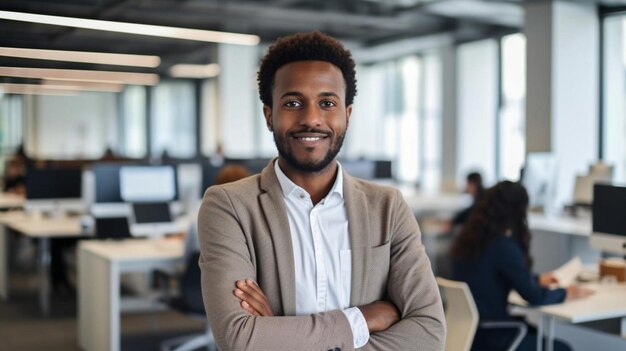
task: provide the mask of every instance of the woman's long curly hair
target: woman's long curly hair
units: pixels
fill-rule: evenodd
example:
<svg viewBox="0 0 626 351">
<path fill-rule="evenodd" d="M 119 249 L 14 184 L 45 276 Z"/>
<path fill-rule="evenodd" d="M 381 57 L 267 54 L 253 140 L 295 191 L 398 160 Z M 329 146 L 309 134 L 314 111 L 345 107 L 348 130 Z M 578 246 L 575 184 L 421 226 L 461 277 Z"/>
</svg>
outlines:
<svg viewBox="0 0 626 351">
<path fill-rule="evenodd" d="M 532 259 L 529 254 L 531 236 L 527 222 L 527 210 L 529 201 L 527 191 L 521 184 L 508 181 L 502 181 L 486 191 L 484 195 L 471 215 L 468 221 L 463 227 L 451 250 L 452 257 L 457 261 L 471 260 L 479 257 L 488 245 L 500 236 L 509 235 L 520 244 L 529 269 L 532 265 Z"/>
</svg>

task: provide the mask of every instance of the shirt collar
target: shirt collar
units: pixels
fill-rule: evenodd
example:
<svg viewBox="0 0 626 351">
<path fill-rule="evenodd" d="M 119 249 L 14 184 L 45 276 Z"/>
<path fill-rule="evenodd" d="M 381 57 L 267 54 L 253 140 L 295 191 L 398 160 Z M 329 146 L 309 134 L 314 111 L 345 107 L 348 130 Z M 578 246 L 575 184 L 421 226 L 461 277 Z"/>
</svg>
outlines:
<svg viewBox="0 0 626 351">
<path fill-rule="evenodd" d="M 297 185 L 290 179 L 286 176 L 280 167 L 277 159 L 274 164 L 274 169 L 283 193 L 283 197 L 288 197 L 292 195 L 295 191 L 300 190 L 306 193 L 306 191 Z M 327 198 L 334 193 L 338 195 L 343 199 L 343 176 L 342 167 L 338 160 L 337 163 L 338 167 L 337 171 L 337 175 L 333 186 L 326 197 Z"/>
</svg>

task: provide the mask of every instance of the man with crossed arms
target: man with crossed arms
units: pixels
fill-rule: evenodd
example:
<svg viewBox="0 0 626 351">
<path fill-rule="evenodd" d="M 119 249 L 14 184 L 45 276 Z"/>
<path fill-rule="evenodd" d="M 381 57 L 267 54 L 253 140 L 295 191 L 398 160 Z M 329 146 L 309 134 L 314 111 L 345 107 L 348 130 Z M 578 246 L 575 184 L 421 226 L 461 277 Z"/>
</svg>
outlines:
<svg viewBox="0 0 626 351">
<path fill-rule="evenodd" d="M 373 184 L 350 176 L 335 159 L 342 145 L 349 121 L 356 92 L 355 65 L 350 53 L 336 40 L 319 32 L 297 34 L 280 39 L 271 47 L 262 61 L 258 76 L 259 88 L 267 127 L 273 134 L 279 154 L 261 173 L 237 182 L 208 188 L 198 218 L 201 249 L 202 290 L 207 315 L 220 350 L 368 350 L 444 350 L 445 326 L 439 292 L 420 238 L 420 231 L 411 211 L 397 190 Z"/>
</svg>

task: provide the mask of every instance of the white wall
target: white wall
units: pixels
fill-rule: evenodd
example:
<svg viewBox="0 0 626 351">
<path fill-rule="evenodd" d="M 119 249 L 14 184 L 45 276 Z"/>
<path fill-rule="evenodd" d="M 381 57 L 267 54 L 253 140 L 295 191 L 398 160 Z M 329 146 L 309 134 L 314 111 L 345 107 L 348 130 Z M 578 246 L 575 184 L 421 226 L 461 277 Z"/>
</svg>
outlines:
<svg viewBox="0 0 626 351">
<path fill-rule="evenodd" d="M 255 141 L 257 128 L 266 126 L 257 103 L 256 73 L 259 57 L 258 48 L 254 47 L 220 44 L 218 50 L 218 59 L 221 71 L 218 81 L 218 96 L 220 116 L 220 138 L 225 154 L 231 157 L 248 157 L 255 154 Z"/>
<path fill-rule="evenodd" d="M 457 183 L 460 187 L 464 183 L 467 173 L 473 171 L 480 171 L 487 186 L 496 180 L 495 166 L 496 144 L 496 122 L 498 87 L 498 46 L 496 40 L 489 39 L 460 45 L 457 50 L 457 84 L 457 122 Z"/>
</svg>

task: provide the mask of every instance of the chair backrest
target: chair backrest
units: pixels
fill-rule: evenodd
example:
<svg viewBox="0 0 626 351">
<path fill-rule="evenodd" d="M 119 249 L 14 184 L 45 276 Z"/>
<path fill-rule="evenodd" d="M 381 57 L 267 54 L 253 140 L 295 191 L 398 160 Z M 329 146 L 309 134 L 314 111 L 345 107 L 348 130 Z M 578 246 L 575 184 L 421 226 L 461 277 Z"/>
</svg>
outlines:
<svg viewBox="0 0 626 351">
<path fill-rule="evenodd" d="M 466 351 L 470 350 L 478 324 L 479 318 L 478 312 L 469 288 L 467 284 L 463 282 L 449 280 L 438 277 L 437 282 L 441 290 L 444 303 L 445 314 L 447 327 L 447 335 L 445 349 L 447 351 Z"/>
</svg>

